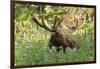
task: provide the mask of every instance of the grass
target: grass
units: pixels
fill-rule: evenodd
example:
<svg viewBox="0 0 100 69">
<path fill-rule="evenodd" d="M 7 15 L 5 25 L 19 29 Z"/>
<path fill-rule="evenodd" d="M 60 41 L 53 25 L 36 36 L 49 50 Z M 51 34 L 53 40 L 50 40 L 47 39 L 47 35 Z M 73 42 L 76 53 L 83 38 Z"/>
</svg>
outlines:
<svg viewBox="0 0 100 69">
<path fill-rule="evenodd" d="M 21 39 L 20 38 L 15 40 L 16 44 L 15 42 L 15 65 L 30 65 L 45 64 L 51 64 L 64 63 L 79 62 L 94 61 L 95 58 L 93 57 L 95 56 L 94 53 L 94 37 L 93 33 L 94 35 L 93 27 L 90 25 L 89 29 L 87 26 L 86 29 L 78 31 L 78 32 L 73 33 L 73 35 L 75 38 L 78 44 L 79 48 L 80 49 L 75 48 L 75 49 L 66 48 L 66 53 L 64 53 L 61 51 L 58 53 L 55 48 L 51 49 L 48 48 L 48 43 L 50 35 L 49 33 L 48 33 L 44 30 L 43 32 L 39 32 L 39 30 L 37 34 L 35 33 L 33 33 L 37 35 L 34 35 L 35 39 L 36 40 L 32 40 L 32 42 L 25 41 Z"/>
<path fill-rule="evenodd" d="M 50 49 L 48 48 L 47 43 L 48 45 L 48 40 L 43 40 L 43 39 L 39 41 L 33 41 L 33 43 L 31 45 L 26 43 L 19 43 L 19 44 L 17 43 L 15 47 L 15 64 L 18 65 L 33 65 L 37 64 L 35 65 L 40 64 L 53 64 L 62 63 L 77 62 L 93 61 L 94 59 L 94 52 L 93 39 L 90 40 L 90 38 L 93 36 L 88 36 L 85 42 L 84 40 L 84 44 L 85 43 L 84 45 L 82 39 L 81 41 L 79 40 L 80 41 L 79 44 L 80 47 L 79 50 L 75 49 L 71 50 L 73 49 L 68 48 L 66 49 L 66 53 L 63 53 L 61 50 L 58 54 L 55 49 L 56 48 Z"/>
</svg>

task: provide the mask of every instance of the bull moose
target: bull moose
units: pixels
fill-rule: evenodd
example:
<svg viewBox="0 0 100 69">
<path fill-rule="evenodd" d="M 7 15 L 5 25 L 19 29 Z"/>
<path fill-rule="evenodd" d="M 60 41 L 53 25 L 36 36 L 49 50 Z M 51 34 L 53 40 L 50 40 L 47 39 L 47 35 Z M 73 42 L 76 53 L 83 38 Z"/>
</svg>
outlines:
<svg viewBox="0 0 100 69">
<path fill-rule="evenodd" d="M 77 44 L 74 38 L 72 37 L 71 36 L 68 32 L 68 30 L 67 32 L 64 28 L 64 26 L 68 26 L 66 27 L 72 30 L 75 30 L 77 27 L 78 23 L 77 21 L 76 25 L 72 25 L 71 27 L 67 25 L 64 25 L 64 22 L 65 24 L 67 20 L 68 22 L 67 18 L 68 20 L 68 16 L 67 15 L 63 15 L 63 16 L 59 18 L 56 14 L 54 21 L 55 20 L 53 24 L 53 27 L 51 28 L 49 28 L 46 24 L 44 19 L 46 18 L 42 16 L 41 18 L 41 16 L 33 15 L 32 19 L 34 22 L 35 23 L 46 30 L 50 32 L 51 32 L 51 37 L 48 44 L 50 49 L 53 47 L 55 47 L 58 52 L 62 49 L 63 49 L 64 54 L 65 52 L 67 47 L 71 48 L 72 49 L 76 47 L 77 45 Z"/>
</svg>

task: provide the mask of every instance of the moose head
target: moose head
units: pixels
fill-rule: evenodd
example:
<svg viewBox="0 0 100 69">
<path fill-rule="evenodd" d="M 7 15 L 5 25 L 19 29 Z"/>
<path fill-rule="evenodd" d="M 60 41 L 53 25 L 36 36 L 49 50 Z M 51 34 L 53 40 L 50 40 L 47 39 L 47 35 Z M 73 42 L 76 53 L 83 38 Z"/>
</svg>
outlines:
<svg viewBox="0 0 100 69">
<path fill-rule="evenodd" d="M 60 51 L 62 48 L 64 53 L 66 51 L 64 50 L 68 47 L 72 49 L 76 47 L 76 45 L 77 45 L 75 40 L 69 33 L 69 32 L 64 29 L 64 26 L 66 26 L 68 29 L 75 30 L 77 26 L 77 22 L 76 25 L 74 25 L 70 27 L 66 24 L 66 25 L 63 24 L 69 21 L 67 20 L 69 19 L 67 15 L 64 15 L 60 17 L 56 16 L 55 17 L 54 22 L 52 28 L 49 28 L 48 25 L 47 26 L 44 19 L 46 18 L 42 16 L 41 18 L 41 16 L 33 15 L 33 18 L 32 19 L 34 22 L 35 23 L 39 26 L 50 32 L 51 32 L 51 37 L 48 44 L 50 49 L 53 47 L 55 47 L 57 51 Z"/>
</svg>

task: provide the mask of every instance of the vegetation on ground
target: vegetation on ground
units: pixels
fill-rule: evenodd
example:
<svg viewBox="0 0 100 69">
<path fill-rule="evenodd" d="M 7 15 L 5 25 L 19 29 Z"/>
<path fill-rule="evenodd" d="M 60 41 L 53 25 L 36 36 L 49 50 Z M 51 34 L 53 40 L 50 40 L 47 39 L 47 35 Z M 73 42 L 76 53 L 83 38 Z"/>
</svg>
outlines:
<svg viewBox="0 0 100 69">
<path fill-rule="evenodd" d="M 25 4 L 15 4 L 15 21 L 14 19 L 15 27 L 15 61 L 15 65 L 29 65 L 46 64 L 52 64 L 63 63 L 80 62 L 90 61 L 94 61 L 94 19 L 95 15 L 94 14 L 94 10 L 93 8 L 79 7 L 74 7 L 60 6 L 56 6 L 44 5 L 41 7 L 42 6 L 31 4 L 33 5 Z M 67 15 L 82 21 L 83 24 L 84 22 L 84 27 L 81 28 L 72 33 L 70 33 L 75 39 L 77 42 L 79 46 L 79 48 L 72 49 L 68 48 L 66 49 L 66 53 L 63 53 L 62 50 L 58 53 L 55 48 L 51 49 L 48 46 L 48 44 L 51 34 L 52 33 L 42 28 L 37 25 L 32 21 L 32 17 L 31 14 L 41 15 L 46 17 L 45 21 L 49 21 L 49 27 L 53 27 L 52 26 L 54 20 L 54 16 L 56 15 L 58 16 Z M 29 10 L 30 8 L 31 10 L 31 11 Z"/>
</svg>

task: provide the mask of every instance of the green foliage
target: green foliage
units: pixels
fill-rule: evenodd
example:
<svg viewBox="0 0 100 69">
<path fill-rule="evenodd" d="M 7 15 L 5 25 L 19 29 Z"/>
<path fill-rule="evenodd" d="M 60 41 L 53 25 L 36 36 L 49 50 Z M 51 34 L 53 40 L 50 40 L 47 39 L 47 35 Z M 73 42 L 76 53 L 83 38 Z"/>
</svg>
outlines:
<svg viewBox="0 0 100 69">
<path fill-rule="evenodd" d="M 48 6 L 44 6 L 44 10 L 42 11 L 41 12 L 38 8 L 38 5 L 31 5 L 31 9 L 31 11 L 29 11 L 27 7 L 30 6 L 30 5 L 26 4 L 16 4 L 15 9 L 15 42 L 15 64 L 18 65 L 23 65 L 40 64 L 52 64 L 70 62 L 78 62 L 93 61 L 94 59 L 94 24 L 92 19 L 91 18 L 91 14 L 93 17 L 93 9 L 89 8 L 82 8 L 82 9 L 78 7 L 79 8 L 70 7 L 52 6 L 46 5 Z M 81 29 L 71 34 L 75 37 L 75 38 L 79 46 L 79 47 L 78 51 L 76 48 L 73 50 L 72 50 L 68 48 L 66 49 L 66 53 L 63 53 L 61 50 L 58 54 L 55 49 L 49 49 L 48 46 L 48 42 L 50 38 L 51 33 L 36 25 L 32 20 L 31 14 L 36 14 L 40 16 L 44 16 L 46 21 L 50 23 L 48 24 L 51 28 L 51 26 L 54 22 L 55 15 L 62 15 L 66 14 L 73 17 L 73 18 L 75 17 L 81 19 L 85 22 L 86 22 L 85 26 Z M 88 16 L 88 18 L 85 17 Z"/>
<path fill-rule="evenodd" d="M 90 39 L 92 37 L 94 37 L 89 34 L 87 34 L 91 36 L 86 36 L 86 40 L 85 38 L 86 41 L 84 41 L 84 44 L 82 38 L 79 43 L 80 47 L 80 49 L 78 50 L 76 49 L 72 50 L 68 48 L 66 49 L 66 53 L 63 53 L 61 50 L 58 54 L 57 51 L 56 52 L 55 48 L 50 50 L 47 46 L 48 40 L 41 40 L 42 43 L 38 42 L 40 41 L 33 42 L 33 44 L 29 46 L 26 44 L 26 46 L 24 42 L 24 44 L 20 44 L 19 47 L 17 44 L 16 49 L 16 54 L 15 52 L 16 56 L 15 54 L 16 58 L 16 62 L 15 60 L 16 65 L 21 65 L 36 64 L 54 64 L 59 63 L 78 62 L 93 61 L 94 59 L 94 55 L 93 50 L 94 52 L 93 43 L 93 39 L 91 40 L 87 40 Z"/>
</svg>

